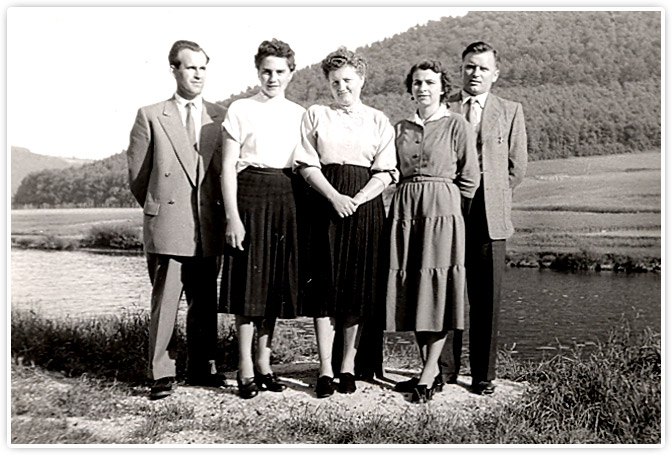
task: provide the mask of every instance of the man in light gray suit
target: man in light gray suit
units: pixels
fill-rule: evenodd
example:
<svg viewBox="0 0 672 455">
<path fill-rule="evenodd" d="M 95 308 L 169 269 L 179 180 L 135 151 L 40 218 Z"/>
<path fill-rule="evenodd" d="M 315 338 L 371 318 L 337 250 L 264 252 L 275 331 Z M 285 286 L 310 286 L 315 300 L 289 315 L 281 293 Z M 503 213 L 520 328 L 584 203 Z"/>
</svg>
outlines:
<svg viewBox="0 0 672 455">
<path fill-rule="evenodd" d="M 151 399 L 164 398 L 172 393 L 176 373 L 174 333 L 181 294 L 185 292 L 187 303 L 187 382 L 193 385 L 222 386 L 222 378 L 216 374 L 214 362 L 217 339 L 217 277 L 221 255 L 224 250 L 224 214 L 220 181 L 222 155 L 221 125 L 226 111 L 223 107 L 203 100 L 201 94 L 204 86 L 208 56 L 196 43 L 189 41 L 176 41 L 169 52 L 169 61 L 177 86 L 176 93 L 170 99 L 139 109 L 131 134 L 127 153 L 131 192 L 144 210 L 143 235 L 152 290 L 149 342 L 149 377 L 154 380 L 150 394 Z"/>
<path fill-rule="evenodd" d="M 498 97 L 489 91 L 499 77 L 499 62 L 496 50 L 485 42 L 475 42 L 466 47 L 462 55 L 462 90 L 449 98 L 449 108 L 455 112 L 462 113 L 473 126 L 477 135 L 477 148 L 481 173 L 481 183 L 472 201 L 467 201 L 464 208 L 466 225 L 466 260 L 469 309 L 469 353 L 472 381 L 471 387 L 473 392 L 479 394 L 492 394 L 495 389 L 498 323 L 502 276 L 504 272 L 506 241 L 514 232 L 511 216 L 511 203 L 513 190 L 523 179 L 527 164 L 527 139 L 522 104 Z M 462 331 L 456 331 L 447 339 L 440 361 L 443 378 L 447 383 L 455 383 L 459 372 L 462 343 Z"/>
</svg>

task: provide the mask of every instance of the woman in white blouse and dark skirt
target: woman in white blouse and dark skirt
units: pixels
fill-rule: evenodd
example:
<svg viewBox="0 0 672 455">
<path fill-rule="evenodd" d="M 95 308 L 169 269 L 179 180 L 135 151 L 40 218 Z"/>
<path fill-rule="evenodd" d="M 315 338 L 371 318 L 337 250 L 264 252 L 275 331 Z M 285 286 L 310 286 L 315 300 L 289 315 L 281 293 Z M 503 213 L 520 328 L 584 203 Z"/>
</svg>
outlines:
<svg viewBox="0 0 672 455">
<path fill-rule="evenodd" d="M 377 280 L 381 271 L 380 260 L 386 260 L 384 250 L 386 243 L 383 238 L 385 216 L 381 192 L 397 178 L 394 131 L 387 117 L 381 112 L 361 103 L 360 96 L 366 75 L 366 61 L 358 55 L 344 48 L 340 48 L 322 60 L 322 70 L 328 82 L 334 101 L 331 105 L 313 105 L 305 112 L 301 126 L 302 140 L 294 155 L 294 167 L 313 189 L 309 191 L 306 222 L 309 226 L 307 275 L 300 306 L 300 315 L 314 317 L 320 363 L 316 392 L 318 398 L 331 396 L 337 388 L 334 382 L 334 370 L 338 371 L 338 389 L 342 394 L 356 391 L 355 366 L 360 336 L 365 339 L 368 330 L 380 336 L 372 335 L 371 357 L 356 362 L 373 369 L 365 374 L 370 377 L 375 373 L 382 374 L 382 311 L 375 326 L 366 327 L 366 322 L 375 321 L 374 309 L 384 297 L 384 279 Z M 340 365 L 332 365 L 333 356 L 342 356 Z M 334 345 L 334 338 L 342 341 L 342 348 Z M 365 322 L 363 336 L 361 321 Z M 335 336 L 338 329 L 343 336 Z"/>
<path fill-rule="evenodd" d="M 401 176 L 401 181 L 392 198 L 389 214 L 391 224 L 390 261 L 387 294 L 387 329 L 391 331 L 414 331 L 424 362 L 421 375 L 397 384 L 395 390 L 412 393 L 412 401 L 421 403 L 431 400 L 434 393 L 441 390 L 443 386 L 438 361 L 449 330 L 463 329 L 466 272 L 465 267 L 465 226 L 463 215 L 480 182 L 480 175 L 473 128 L 462 115 L 450 112 L 445 103 L 450 90 L 449 79 L 440 62 L 427 60 L 414 65 L 407 75 L 406 86 L 415 107 L 413 114 L 396 125 L 396 145 Z"/>
<path fill-rule="evenodd" d="M 253 398 L 261 390 L 280 392 L 286 387 L 271 370 L 270 361 L 272 340 L 276 318 L 295 318 L 297 314 L 298 284 L 298 249 L 297 218 L 295 196 L 297 177 L 291 172 L 292 152 L 300 140 L 300 124 L 305 108 L 286 99 L 285 92 L 295 69 L 294 51 L 285 43 L 274 39 L 262 42 L 254 59 L 262 89 L 255 96 L 234 101 L 229 107 L 223 125 L 224 136 L 222 185 L 227 223 L 225 235 L 228 248 L 224 256 L 220 300 L 220 312 L 235 314 L 239 348 L 238 381 L 239 393 L 242 398 Z M 252 358 L 255 327 L 257 331 L 256 359 Z"/>
</svg>

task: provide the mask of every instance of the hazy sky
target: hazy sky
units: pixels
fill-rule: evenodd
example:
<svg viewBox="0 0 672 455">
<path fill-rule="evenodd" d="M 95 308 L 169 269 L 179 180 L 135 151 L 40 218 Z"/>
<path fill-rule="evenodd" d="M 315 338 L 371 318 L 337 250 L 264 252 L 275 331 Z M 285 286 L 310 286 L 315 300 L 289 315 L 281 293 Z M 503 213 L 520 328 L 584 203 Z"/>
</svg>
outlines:
<svg viewBox="0 0 672 455">
<path fill-rule="evenodd" d="M 174 92 L 175 84 L 167 60 L 168 49 L 176 39 L 188 39 L 198 42 L 210 56 L 204 97 L 212 101 L 223 100 L 258 83 L 253 58 L 260 41 L 274 37 L 288 42 L 295 51 L 299 69 L 319 61 L 328 53 L 340 45 L 356 48 L 405 31 L 414 26 L 446 16 L 466 14 L 466 10 L 446 7 L 300 7 L 144 7 L 70 7 L 11 8 L 7 10 L 7 132 L 9 145 L 25 147 L 34 153 L 71 157 L 100 159 L 122 151 L 128 144 L 128 138 L 138 107 L 166 99 Z"/>
</svg>

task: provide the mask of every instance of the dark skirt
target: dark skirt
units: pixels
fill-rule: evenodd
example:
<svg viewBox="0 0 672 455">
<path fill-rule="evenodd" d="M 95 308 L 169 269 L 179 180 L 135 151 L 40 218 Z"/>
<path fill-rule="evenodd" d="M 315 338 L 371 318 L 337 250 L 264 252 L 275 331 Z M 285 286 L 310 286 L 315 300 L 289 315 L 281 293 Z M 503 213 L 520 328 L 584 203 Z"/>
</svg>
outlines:
<svg viewBox="0 0 672 455">
<path fill-rule="evenodd" d="M 297 214 L 295 198 L 299 178 L 288 169 L 266 169 L 249 167 L 239 173 L 237 199 L 240 216 L 246 232 L 242 251 L 227 246 L 223 261 L 219 311 L 248 317 L 295 318 L 297 314 L 298 287 L 298 247 Z"/>
<path fill-rule="evenodd" d="M 309 190 L 305 200 L 306 248 L 306 267 L 302 269 L 303 293 L 300 300 L 299 315 L 313 317 L 334 317 L 357 316 L 371 319 L 384 294 L 379 289 L 384 280 L 377 280 L 381 269 L 380 261 L 386 259 L 382 253 L 385 217 L 382 196 L 378 197 L 360 206 L 352 216 L 340 218 L 328 200 L 313 190 Z M 366 185 L 371 176 L 370 169 L 361 166 L 347 165 L 327 165 L 322 168 L 323 175 L 339 193 L 353 196 Z"/>
</svg>

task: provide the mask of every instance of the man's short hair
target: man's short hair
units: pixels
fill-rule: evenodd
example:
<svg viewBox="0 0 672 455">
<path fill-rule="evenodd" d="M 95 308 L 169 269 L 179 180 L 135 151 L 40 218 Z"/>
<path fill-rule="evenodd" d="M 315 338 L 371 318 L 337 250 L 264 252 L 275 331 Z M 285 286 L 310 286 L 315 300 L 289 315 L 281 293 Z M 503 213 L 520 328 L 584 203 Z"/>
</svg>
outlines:
<svg viewBox="0 0 672 455">
<path fill-rule="evenodd" d="M 466 47 L 462 54 L 462 61 L 468 54 L 473 53 L 478 54 L 488 52 L 492 52 L 494 56 L 496 68 L 500 67 L 499 66 L 499 60 L 498 56 L 497 51 L 494 47 L 487 43 L 482 41 L 478 41 L 470 44 Z"/>
<path fill-rule="evenodd" d="M 209 61 L 209 57 L 205 51 L 196 43 L 191 41 L 185 40 L 177 40 L 172 46 L 170 50 L 168 58 L 170 65 L 176 68 L 180 67 L 181 62 L 178 57 L 180 51 L 184 49 L 188 49 L 197 52 L 202 52 L 206 57 L 206 65 Z"/>
</svg>

